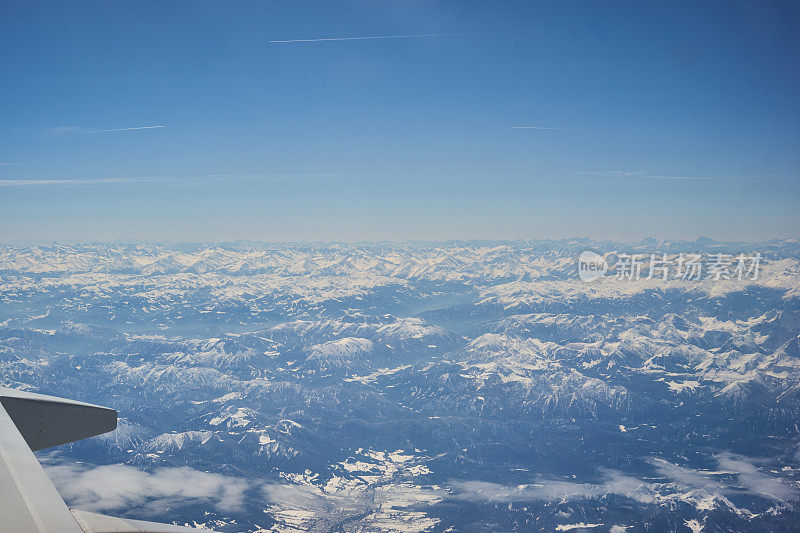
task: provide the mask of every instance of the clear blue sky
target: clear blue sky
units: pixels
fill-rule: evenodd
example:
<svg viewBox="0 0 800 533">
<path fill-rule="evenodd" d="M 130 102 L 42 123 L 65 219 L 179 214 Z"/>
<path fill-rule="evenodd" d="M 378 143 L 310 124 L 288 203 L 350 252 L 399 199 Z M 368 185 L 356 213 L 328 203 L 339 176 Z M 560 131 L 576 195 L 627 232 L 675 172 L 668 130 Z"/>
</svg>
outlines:
<svg viewBox="0 0 800 533">
<path fill-rule="evenodd" d="M 0 8 L 0 242 L 21 239 L 321 240 L 568 237 L 635 239 L 645 237 L 755 240 L 799 235 L 800 214 L 800 2 L 460 2 L 284 2 L 4 1 Z M 279 43 L 286 40 L 421 35 L 433 36 Z"/>
</svg>

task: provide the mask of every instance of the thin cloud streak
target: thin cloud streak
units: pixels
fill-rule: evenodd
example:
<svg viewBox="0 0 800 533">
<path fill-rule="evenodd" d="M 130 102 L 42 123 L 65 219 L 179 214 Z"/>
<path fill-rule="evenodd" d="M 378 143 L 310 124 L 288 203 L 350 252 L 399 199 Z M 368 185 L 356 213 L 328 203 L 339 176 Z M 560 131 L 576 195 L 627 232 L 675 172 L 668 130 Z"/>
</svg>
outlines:
<svg viewBox="0 0 800 533">
<path fill-rule="evenodd" d="M 646 171 L 640 170 L 636 171 L 614 170 L 608 171 L 576 171 L 577 174 L 599 175 L 608 176 L 643 176 L 647 174 Z"/>
<path fill-rule="evenodd" d="M 271 40 L 267 43 L 274 44 L 308 43 L 341 41 L 370 40 L 395 39 L 424 38 L 433 38 L 459 36 L 464 36 L 487 35 L 492 33 L 478 32 L 480 33 L 450 33 L 428 34 L 382 35 L 384 36 L 359 36 L 343 37 L 321 38 L 282 40 Z"/>
<path fill-rule="evenodd" d="M 687 176 L 655 175 L 645 175 L 646 178 L 668 180 L 725 180 L 748 179 L 788 178 L 793 179 L 800 178 L 800 175 L 792 174 L 756 174 L 754 175 L 737 175 L 715 176 Z"/>
<path fill-rule="evenodd" d="M 286 174 L 282 175 L 252 174 L 209 174 L 201 176 L 151 176 L 129 177 L 83 178 L 8 179 L 0 178 L 0 188 L 7 187 L 31 187 L 35 188 L 53 186 L 83 186 L 144 183 L 169 183 L 185 185 L 193 185 L 232 180 L 258 180 L 274 182 L 289 181 L 313 177 L 338 176 L 338 174 Z"/>
<path fill-rule="evenodd" d="M 83 128 L 76 126 L 57 126 L 59 127 L 49 128 L 42 131 L 47 134 L 60 134 L 75 133 L 83 131 Z"/>
<path fill-rule="evenodd" d="M 95 133 L 114 132 L 129 131 L 140 130 L 153 129 L 164 128 L 167 126 L 161 125 L 152 125 L 148 126 L 144 126 L 123 128 L 106 129 L 92 130 L 87 130 L 81 132 L 83 133 Z"/>
<path fill-rule="evenodd" d="M 643 178 L 657 180 L 726 180 L 749 179 L 795 179 L 800 178 L 800 174 L 763 174 L 741 175 L 721 175 L 713 176 L 691 175 L 662 175 L 650 174 L 645 171 L 633 171 L 614 170 L 610 171 L 577 171 L 576 174 L 596 175 L 608 177 L 626 177 Z"/>
<path fill-rule="evenodd" d="M 569 128 L 550 127 L 534 126 L 512 126 L 512 129 L 525 129 L 540 130 L 563 131 L 574 131 L 573 129 Z"/>
<path fill-rule="evenodd" d="M 54 179 L 0 179 L 0 187 L 33 187 L 52 186 L 69 185 L 67 186 L 123 183 L 148 182 L 170 180 L 170 179 L 177 180 L 182 178 L 143 177 L 117 177 L 115 178 L 100 178 Z"/>
</svg>

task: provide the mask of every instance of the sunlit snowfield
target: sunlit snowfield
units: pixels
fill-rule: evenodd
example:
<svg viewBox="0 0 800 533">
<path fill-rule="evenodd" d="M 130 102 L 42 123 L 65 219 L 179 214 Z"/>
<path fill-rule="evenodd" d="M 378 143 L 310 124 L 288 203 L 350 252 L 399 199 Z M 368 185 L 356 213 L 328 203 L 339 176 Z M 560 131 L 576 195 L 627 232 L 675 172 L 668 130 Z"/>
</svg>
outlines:
<svg viewBox="0 0 800 533">
<path fill-rule="evenodd" d="M 746 245 L 647 241 L 634 245 L 583 241 L 465 242 L 416 245 L 68 245 L 0 247 L 0 382 L 5 385 L 107 405 L 120 410 L 117 432 L 40 454 L 68 503 L 81 509 L 155 520 L 205 524 L 218 530 L 461 531 L 790 530 L 800 524 L 800 260 L 800 243 L 795 240 Z M 603 280 L 587 284 L 576 278 L 576 257 L 587 248 L 599 251 L 763 253 L 764 259 L 758 281 Z"/>
</svg>

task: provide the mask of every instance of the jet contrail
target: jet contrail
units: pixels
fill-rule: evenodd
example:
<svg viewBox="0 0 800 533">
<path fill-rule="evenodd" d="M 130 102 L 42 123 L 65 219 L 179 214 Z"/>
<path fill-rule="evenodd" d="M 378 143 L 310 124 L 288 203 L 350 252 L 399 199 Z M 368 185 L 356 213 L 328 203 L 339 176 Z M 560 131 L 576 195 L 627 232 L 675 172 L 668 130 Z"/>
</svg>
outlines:
<svg viewBox="0 0 800 533">
<path fill-rule="evenodd" d="M 523 129 L 546 130 L 555 130 L 568 131 L 571 129 L 567 128 L 546 127 L 536 126 L 512 126 L 512 129 Z"/>
<path fill-rule="evenodd" d="M 485 35 L 488 33 L 442 33 L 438 34 L 416 34 L 396 35 L 374 36 L 359 36 L 347 37 L 325 38 L 300 39 L 286 40 L 270 40 L 269 43 L 277 44 L 296 43 L 311 43 L 316 42 L 339 41 L 364 40 L 391 39 L 395 39 L 437 37 L 460 36 L 479 35 Z"/>
<path fill-rule="evenodd" d="M 608 177 L 623 177 L 664 180 L 733 180 L 740 179 L 744 180 L 757 179 L 795 179 L 800 178 L 799 174 L 763 174 L 741 175 L 661 175 L 651 174 L 643 170 L 635 171 L 613 170 L 609 171 L 576 171 L 577 174 L 597 175 Z"/>
<path fill-rule="evenodd" d="M 162 125 L 153 125 L 151 126 L 146 126 L 123 128 L 109 129 L 91 130 L 87 130 L 82 133 L 90 133 L 113 132 L 137 130 L 151 129 L 162 128 L 167 127 Z"/>
<path fill-rule="evenodd" d="M 0 188 L 5 187 L 28 187 L 59 186 L 63 185 L 70 186 L 108 184 L 146 182 L 162 180 L 162 178 L 156 177 L 135 177 L 125 178 L 121 177 L 119 178 L 87 178 L 65 179 L 58 178 L 50 179 L 0 179 Z"/>
<path fill-rule="evenodd" d="M 648 178 L 664 180 L 730 180 L 743 179 L 747 180 L 752 179 L 795 179 L 799 177 L 797 174 L 765 174 L 743 175 L 719 175 L 713 176 L 691 175 L 680 176 L 678 175 L 652 175 L 648 174 L 643 176 L 644 178 Z"/>
</svg>

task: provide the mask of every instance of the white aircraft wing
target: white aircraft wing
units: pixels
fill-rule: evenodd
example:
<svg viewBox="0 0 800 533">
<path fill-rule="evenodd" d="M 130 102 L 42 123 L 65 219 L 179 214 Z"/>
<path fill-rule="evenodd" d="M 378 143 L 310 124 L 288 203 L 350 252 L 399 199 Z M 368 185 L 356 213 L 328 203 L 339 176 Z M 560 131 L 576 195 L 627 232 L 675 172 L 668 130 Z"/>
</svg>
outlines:
<svg viewBox="0 0 800 533">
<path fill-rule="evenodd" d="M 126 533 L 141 532 L 157 533 L 198 532 L 193 528 L 111 517 L 68 508 L 32 452 L 114 430 L 117 424 L 117 413 L 112 409 L 79 402 L 0 387 L 0 533 Z"/>
</svg>

